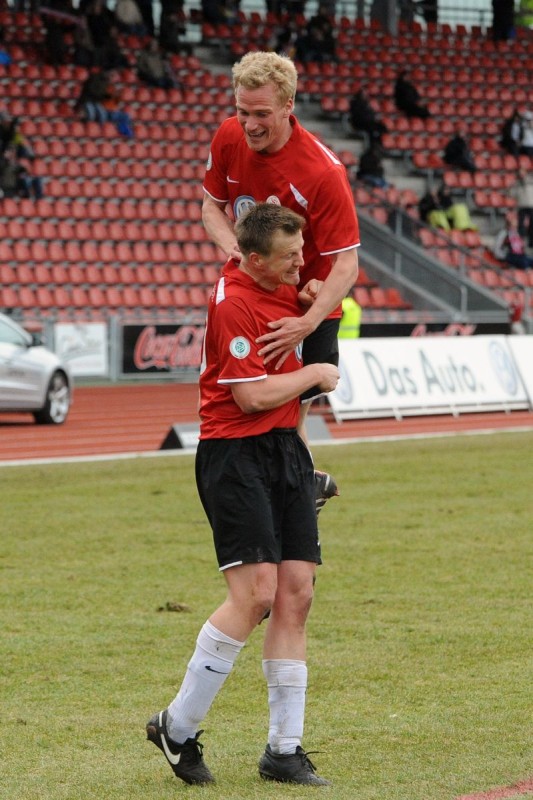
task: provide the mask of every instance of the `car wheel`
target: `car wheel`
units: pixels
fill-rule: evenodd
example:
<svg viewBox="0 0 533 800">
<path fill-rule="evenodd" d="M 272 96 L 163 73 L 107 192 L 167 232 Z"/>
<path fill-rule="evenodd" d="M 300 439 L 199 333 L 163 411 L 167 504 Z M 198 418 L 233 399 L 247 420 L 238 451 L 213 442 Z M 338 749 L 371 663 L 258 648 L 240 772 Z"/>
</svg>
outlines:
<svg viewBox="0 0 533 800">
<path fill-rule="evenodd" d="M 47 390 L 45 404 L 43 408 L 34 413 L 35 421 L 40 424 L 62 424 L 66 419 L 68 415 L 71 401 L 69 385 L 66 377 L 63 372 L 57 371 L 51 377 Z"/>
</svg>

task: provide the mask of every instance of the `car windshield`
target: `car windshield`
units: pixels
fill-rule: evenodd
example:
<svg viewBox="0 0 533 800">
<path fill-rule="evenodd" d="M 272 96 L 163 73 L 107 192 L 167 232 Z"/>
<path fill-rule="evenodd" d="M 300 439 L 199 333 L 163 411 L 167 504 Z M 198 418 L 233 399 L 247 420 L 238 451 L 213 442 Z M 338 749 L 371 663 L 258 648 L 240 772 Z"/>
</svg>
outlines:
<svg viewBox="0 0 533 800">
<path fill-rule="evenodd" d="M 4 343 L 13 344 L 20 346 L 28 346 L 28 340 L 24 333 L 8 323 L 1 319 L 0 320 L 0 342 Z"/>
</svg>

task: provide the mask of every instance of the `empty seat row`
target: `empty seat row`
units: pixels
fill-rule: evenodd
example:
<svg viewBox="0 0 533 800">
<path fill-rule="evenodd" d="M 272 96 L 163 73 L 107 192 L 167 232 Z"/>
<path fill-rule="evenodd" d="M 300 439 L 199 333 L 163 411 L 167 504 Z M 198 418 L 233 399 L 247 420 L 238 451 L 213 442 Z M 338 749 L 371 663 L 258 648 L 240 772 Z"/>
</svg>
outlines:
<svg viewBox="0 0 533 800">
<path fill-rule="evenodd" d="M 117 242 L 79 242 L 72 240 L 66 242 L 54 241 L 47 243 L 38 240 L 31 242 L 19 241 L 11 245 L 6 242 L 0 242 L 0 265 L 13 267 L 19 264 L 26 267 L 33 264 L 72 263 L 94 264 L 101 263 L 179 264 L 220 264 L 222 260 L 215 247 L 209 242 L 199 243 L 183 238 L 175 242 L 147 242 L 139 241 L 131 243 L 127 241 Z"/>
<path fill-rule="evenodd" d="M 6 309 L 19 309 L 41 312 L 56 309 L 76 308 L 81 310 L 98 309 L 143 309 L 148 312 L 153 308 L 184 309 L 191 308 L 205 309 L 212 289 L 198 286 L 188 288 L 182 287 L 157 287 L 153 289 L 149 287 L 136 288 L 131 286 L 121 288 L 116 286 L 105 288 L 95 286 L 87 289 L 80 287 L 57 287 L 53 289 L 46 287 L 39 287 L 35 289 L 28 287 L 15 288 L 11 287 L 0 288 L 0 306 Z"/>
<path fill-rule="evenodd" d="M 403 300 L 398 290 L 394 287 L 384 288 L 377 286 L 371 287 L 357 286 L 354 291 L 354 297 L 361 307 L 367 309 L 371 308 L 401 310 L 407 310 L 412 308 L 411 304 Z"/>
</svg>

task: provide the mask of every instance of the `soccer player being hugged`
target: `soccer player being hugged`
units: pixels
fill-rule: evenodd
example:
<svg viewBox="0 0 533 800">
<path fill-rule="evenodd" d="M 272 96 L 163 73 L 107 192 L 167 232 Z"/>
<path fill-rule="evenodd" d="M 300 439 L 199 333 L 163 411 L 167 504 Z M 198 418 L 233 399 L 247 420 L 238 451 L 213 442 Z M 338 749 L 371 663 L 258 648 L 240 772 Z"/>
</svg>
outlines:
<svg viewBox="0 0 533 800">
<path fill-rule="evenodd" d="M 301 318 L 310 296 L 319 298 L 323 287 L 314 278 L 298 293 L 303 258 L 305 218 L 279 205 L 260 203 L 241 216 L 234 229 L 240 253 L 232 266 L 217 282 L 209 302 L 200 379 L 200 438 L 196 456 L 196 478 L 199 495 L 212 529 L 217 561 L 226 582 L 226 598 L 203 625 L 178 694 L 168 708 L 154 715 L 147 725 L 147 738 L 162 750 L 175 775 L 190 784 L 207 784 L 215 780 L 204 760 L 199 727 L 252 631 L 270 611 L 265 631 L 262 666 L 268 689 L 269 722 L 267 746 L 259 761 L 259 774 L 266 780 L 312 785 L 326 785 L 330 782 L 319 776 L 302 746 L 307 679 L 305 626 L 313 595 L 314 575 L 320 556 L 315 499 L 314 467 L 308 448 L 297 432 L 300 396 L 312 387 L 327 393 L 336 387 L 339 375 L 336 365 L 326 362 L 301 363 L 300 347 L 293 348 L 276 368 L 272 360 L 265 364 L 259 343 L 271 319 Z"/>
</svg>

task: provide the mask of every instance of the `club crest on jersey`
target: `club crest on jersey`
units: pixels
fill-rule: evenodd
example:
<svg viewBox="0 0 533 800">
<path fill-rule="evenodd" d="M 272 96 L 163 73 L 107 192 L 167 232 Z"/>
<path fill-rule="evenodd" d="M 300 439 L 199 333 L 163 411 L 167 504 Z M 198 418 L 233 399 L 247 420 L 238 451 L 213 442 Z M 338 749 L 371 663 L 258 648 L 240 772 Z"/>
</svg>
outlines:
<svg viewBox="0 0 533 800">
<path fill-rule="evenodd" d="M 242 195 L 235 199 L 233 210 L 235 218 L 237 219 L 253 207 L 254 207 L 256 203 L 254 197 L 246 195 Z"/>
<path fill-rule="evenodd" d="M 250 342 L 244 337 L 240 336 L 232 339 L 229 346 L 230 352 L 234 357 L 238 359 L 242 359 L 246 358 L 249 354 L 251 349 Z"/>
</svg>

